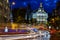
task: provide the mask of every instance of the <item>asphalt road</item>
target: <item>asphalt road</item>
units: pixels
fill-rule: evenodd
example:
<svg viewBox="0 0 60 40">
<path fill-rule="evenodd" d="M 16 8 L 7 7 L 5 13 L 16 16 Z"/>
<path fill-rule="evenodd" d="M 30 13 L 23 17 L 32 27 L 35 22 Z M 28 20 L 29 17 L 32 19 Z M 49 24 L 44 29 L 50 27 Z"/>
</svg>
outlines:
<svg viewBox="0 0 60 40">
<path fill-rule="evenodd" d="M 50 40 L 60 40 L 60 36 L 58 35 L 54 35 L 56 34 L 52 35 L 51 36 Z"/>
<path fill-rule="evenodd" d="M 21 40 L 60 40 L 60 37 L 59 37 L 55 35 L 51 35 L 51 38 L 50 39 L 46 38 L 44 39 L 40 37 L 33 39 L 18 39 Z"/>
</svg>

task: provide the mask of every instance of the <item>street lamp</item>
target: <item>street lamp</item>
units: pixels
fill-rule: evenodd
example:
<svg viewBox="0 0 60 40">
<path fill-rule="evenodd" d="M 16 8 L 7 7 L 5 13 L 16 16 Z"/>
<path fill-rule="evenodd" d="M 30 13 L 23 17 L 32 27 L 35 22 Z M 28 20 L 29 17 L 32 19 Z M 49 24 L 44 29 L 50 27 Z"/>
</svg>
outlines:
<svg viewBox="0 0 60 40">
<path fill-rule="evenodd" d="M 13 19 L 12 10 L 12 6 L 15 5 L 15 2 L 12 2 L 11 6 L 10 4 L 11 8 L 11 14 L 10 12 L 11 23 L 13 23 Z"/>
<path fill-rule="evenodd" d="M 51 29 L 51 26 L 49 26 L 49 29 Z"/>
</svg>

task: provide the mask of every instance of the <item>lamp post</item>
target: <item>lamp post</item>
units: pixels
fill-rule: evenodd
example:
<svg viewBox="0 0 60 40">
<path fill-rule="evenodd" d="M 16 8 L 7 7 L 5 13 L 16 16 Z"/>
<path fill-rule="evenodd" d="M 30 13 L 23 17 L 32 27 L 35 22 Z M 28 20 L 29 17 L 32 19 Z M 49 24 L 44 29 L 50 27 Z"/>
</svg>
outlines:
<svg viewBox="0 0 60 40">
<path fill-rule="evenodd" d="M 11 6 L 11 11 L 10 15 L 11 23 L 13 23 L 13 19 L 12 10 L 12 6 L 15 5 L 15 2 L 11 2 L 13 3 L 9 6 Z"/>
<path fill-rule="evenodd" d="M 7 0 L 5 1 L 9 4 L 10 8 L 10 13 L 11 11 L 10 16 L 10 22 L 13 23 L 13 19 L 12 10 L 12 6 L 15 5 L 15 2 L 9 3 L 9 0 Z"/>
</svg>

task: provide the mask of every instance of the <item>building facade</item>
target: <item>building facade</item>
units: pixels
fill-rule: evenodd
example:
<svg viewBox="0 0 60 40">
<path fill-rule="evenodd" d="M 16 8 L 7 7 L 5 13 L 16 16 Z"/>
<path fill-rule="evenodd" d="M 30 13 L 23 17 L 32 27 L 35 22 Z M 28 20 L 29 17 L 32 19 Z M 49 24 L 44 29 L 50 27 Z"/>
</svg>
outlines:
<svg viewBox="0 0 60 40">
<path fill-rule="evenodd" d="M 40 7 L 39 7 L 37 12 L 35 13 L 33 13 L 33 18 L 37 20 L 36 21 L 37 23 L 41 23 L 46 24 L 47 23 L 48 13 L 45 12 L 43 6 L 42 8 L 42 3 L 40 3 Z"/>
</svg>

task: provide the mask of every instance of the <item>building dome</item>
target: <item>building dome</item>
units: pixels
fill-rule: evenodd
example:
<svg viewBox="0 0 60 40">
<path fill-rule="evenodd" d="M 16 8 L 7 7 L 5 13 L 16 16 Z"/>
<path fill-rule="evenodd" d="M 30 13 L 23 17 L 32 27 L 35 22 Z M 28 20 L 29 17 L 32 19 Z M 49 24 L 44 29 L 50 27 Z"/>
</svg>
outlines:
<svg viewBox="0 0 60 40">
<path fill-rule="evenodd" d="M 37 12 L 33 14 L 33 18 L 35 18 L 38 24 L 39 23 L 47 23 L 48 13 L 45 12 L 43 6 L 42 8 L 42 3 L 40 3 L 40 9 L 39 7 Z"/>
</svg>

